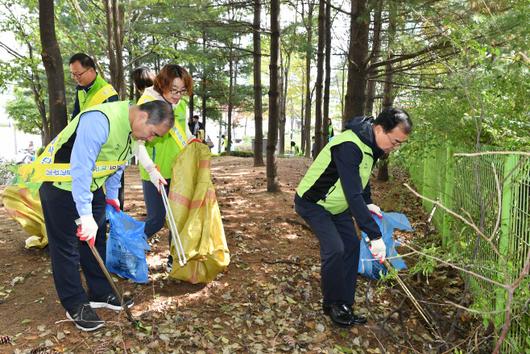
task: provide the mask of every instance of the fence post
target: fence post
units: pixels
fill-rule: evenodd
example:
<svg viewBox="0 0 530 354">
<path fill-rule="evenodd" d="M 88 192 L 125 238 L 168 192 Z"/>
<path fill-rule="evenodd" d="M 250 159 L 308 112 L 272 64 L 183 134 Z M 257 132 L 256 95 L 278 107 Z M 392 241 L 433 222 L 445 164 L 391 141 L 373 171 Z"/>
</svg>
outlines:
<svg viewBox="0 0 530 354">
<path fill-rule="evenodd" d="M 446 160 L 445 181 L 444 192 L 443 196 L 442 201 L 445 206 L 450 209 L 453 207 L 453 203 L 454 177 L 454 166 L 453 147 L 450 145 L 448 145 L 446 151 Z M 442 229 L 442 243 L 443 247 L 447 248 L 449 244 L 449 240 L 451 233 L 451 217 L 448 213 L 444 212 L 443 214 Z M 456 246 L 455 242 L 451 242 L 452 247 Z"/>
<path fill-rule="evenodd" d="M 435 152 L 429 150 L 424 160 L 423 177 L 423 183 L 422 194 L 427 197 L 432 199 L 436 199 L 435 189 L 433 175 L 433 161 L 435 161 Z M 424 209 L 428 212 L 432 209 L 432 203 L 425 200 L 423 200 L 422 203 Z"/>
<path fill-rule="evenodd" d="M 504 163 L 501 187 L 502 189 L 502 199 L 501 222 L 498 243 L 498 248 L 502 257 L 499 261 L 498 268 L 508 270 L 508 264 L 511 233 L 513 197 L 514 177 L 513 171 L 517 166 L 517 155 L 508 155 L 505 159 Z M 503 311 L 506 303 L 506 293 L 504 290 L 496 291 L 496 311 Z M 495 323 L 497 326 L 503 323 L 504 319 L 504 315 L 502 314 L 496 317 Z M 508 274 L 502 278 L 496 280 L 500 282 L 504 283 L 510 280 L 510 274 Z M 501 275 L 507 273 L 501 272 Z"/>
<path fill-rule="evenodd" d="M 443 147 L 439 147 L 436 151 L 435 156 L 435 160 L 434 162 L 437 167 L 434 173 L 433 172 L 433 177 L 436 181 L 435 185 L 435 189 L 433 195 L 433 199 L 437 200 L 443 203 L 444 197 L 446 179 L 445 181 L 446 171 L 448 163 L 447 158 L 447 149 Z M 437 209 L 433 217 L 434 224 L 442 237 L 442 243 L 443 241 L 443 214 L 441 209 Z"/>
</svg>

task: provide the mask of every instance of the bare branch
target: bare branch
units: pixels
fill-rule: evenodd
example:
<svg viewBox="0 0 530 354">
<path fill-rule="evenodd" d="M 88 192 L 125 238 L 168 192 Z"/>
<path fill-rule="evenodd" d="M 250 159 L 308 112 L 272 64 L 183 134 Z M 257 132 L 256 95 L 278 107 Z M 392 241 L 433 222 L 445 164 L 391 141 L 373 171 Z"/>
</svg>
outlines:
<svg viewBox="0 0 530 354">
<path fill-rule="evenodd" d="M 471 227 L 475 232 L 488 242 L 497 256 L 501 256 L 497 248 L 491 241 L 473 222 L 469 221 L 462 216 L 451 210 L 438 201 L 434 200 L 422 195 L 417 192 L 406 183 L 403 185 L 408 188 L 413 194 L 420 198 L 425 200 L 438 206 L 451 215 L 455 217 L 463 222 L 467 225 Z"/>
<path fill-rule="evenodd" d="M 458 270 L 473 276 L 507 290 L 508 291 L 509 285 L 503 284 L 491 279 L 474 272 L 468 270 L 449 262 L 435 256 L 430 255 L 420 251 L 411 246 L 407 244 L 403 244 L 402 246 L 406 247 L 415 252 L 427 258 L 433 259 L 441 263 Z"/>
<path fill-rule="evenodd" d="M 504 310 L 486 311 L 481 311 L 474 309 L 469 308 L 453 302 L 446 299 L 445 303 L 465 311 L 468 312 L 481 315 L 496 315 L 500 314 L 504 312 Z"/>
<path fill-rule="evenodd" d="M 393 64 L 417 57 L 424 54 L 433 52 L 444 49 L 447 49 L 451 47 L 451 43 L 446 40 L 439 42 L 412 53 L 404 54 L 392 57 L 392 59 L 381 61 L 370 65 L 369 69 L 371 69 L 389 64 Z"/>
<path fill-rule="evenodd" d="M 19 59 L 23 59 L 26 57 L 24 56 L 13 49 L 6 44 L 4 42 L 0 41 L 0 47 L 4 48 L 8 53 L 15 57 Z"/>
</svg>

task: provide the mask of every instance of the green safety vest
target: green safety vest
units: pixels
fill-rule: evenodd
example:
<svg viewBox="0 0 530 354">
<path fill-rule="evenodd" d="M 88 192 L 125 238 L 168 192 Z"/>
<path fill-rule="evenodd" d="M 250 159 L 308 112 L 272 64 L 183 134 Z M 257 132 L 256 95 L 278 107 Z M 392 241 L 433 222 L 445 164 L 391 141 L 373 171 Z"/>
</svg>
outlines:
<svg viewBox="0 0 530 354">
<path fill-rule="evenodd" d="M 173 109 L 175 120 L 174 128 L 170 129 L 169 134 L 154 139 L 150 142 L 145 143 L 146 150 L 153 161 L 159 169 L 162 176 L 166 179 L 170 179 L 172 175 L 172 168 L 176 157 L 187 144 L 186 126 L 187 122 L 186 116 L 187 112 L 187 100 L 181 98 L 178 103 Z M 144 93 L 137 102 L 140 104 L 156 100 L 156 98 L 148 94 Z M 148 172 L 140 165 L 141 178 L 146 181 L 150 180 Z"/>
<path fill-rule="evenodd" d="M 131 126 L 129 120 L 129 104 L 126 100 L 98 105 L 89 110 L 80 113 L 49 143 L 35 162 L 20 167 L 19 172 L 23 180 L 37 182 L 52 181 L 56 187 L 65 190 L 71 191 L 71 183 L 70 163 L 55 163 L 55 155 L 77 130 L 80 116 L 88 112 L 99 111 L 105 115 L 109 123 L 109 134 L 107 140 L 102 146 L 96 160 L 96 165 L 93 171 L 93 178 L 90 190 L 94 191 L 101 187 L 109 176 L 115 173 L 119 167 L 125 165 L 132 155 L 131 144 Z"/>
<path fill-rule="evenodd" d="M 360 138 L 351 130 L 346 131 L 334 137 L 321 151 L 313 163 L 309 168 L 296 190 L 297 194 L 301 197 L 312 187 L 327 168 L 331 162 L 331 148 L 345 142 L 352 142 L 358 146 L 362 153 L 362 160 L 359 167 L 359 171 L 363 189 L 368 184 L 374 161 L 372 148 L 362 142 Z M 343 191 L 341 182 L 339 178 L 334 185 L 330 187 L 324 198 L 316 202 L 332 214 L 336 215 L 345 211 L 348 209 L 348 203 Z"/>
<path fill-rule="evenodd" d="M 334 136 L 334 132 L 332 124 L 330 123 L 328 126 L 328 140 L 332 137 Z"/>
<path fill-rule="evenodd" d="M 116 91 L 113 86 L 107 83 L 101 76 L 97 75 L 95 80 L 87 93 L 83 90 L 77 90 L 77 96 L 78 98 L 80 111 L 82 111 L 89 108 L 102 103 L 114 95 L 118 95 Z"/>
</svg>

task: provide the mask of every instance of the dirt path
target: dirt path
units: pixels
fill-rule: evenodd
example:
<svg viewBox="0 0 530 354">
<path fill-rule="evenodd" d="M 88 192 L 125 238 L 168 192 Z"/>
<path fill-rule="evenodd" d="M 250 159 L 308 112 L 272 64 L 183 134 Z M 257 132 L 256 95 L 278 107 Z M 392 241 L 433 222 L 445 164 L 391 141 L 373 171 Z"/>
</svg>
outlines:
<svg viewBox="0 0 530 354">
<path fill-rule="evenodd" d="M 147 285 L 138 285 L 120 279 L 119 285 L 135 295 L 134 315 L 153 328 L 151 335 L 135 330 L 124 317 L 111 311 L 97 310 L 106 321 L 106 327 L 92 334 L 82 333 L 65 320 L 64 311 L 57 299 L 51 275 L 49 258 L 45 250 L 24 250 L 24 240 L 28 235 L 0 209 L 0 239 L 0 336 L 12 337 L 12 344 L 0 344 L 0 352 L 27 352 L 40 348 L 45 352 L 103 353 L 112 350 L 119 352 L 281 352 L 332 352 L 383 353 L 383 349 L 390 353 L 428 352 L 431 338 L 418 316 L 403 300 L 402 292 L 391 284 L 378 288 L 372 283 L 370 295 L 365 298 L 368 282 L 361 277 L 358 285 L 356 310 L 369 316 L 369 325 L 340 330 L 321 314 L 318 245 L 313 235 L 293 210 L 293 190 L 311 162 L 302 158 L 279 159 L 279 172 L 283 192 L 274 194 L 266 193 L 265 168 L 252 168 L 252 159 L 224 157 L 214 159 L 212 170 L 232 261 L 227 271 L 209 285 L 195 285 L 168 280 L 163 266 L 168 253 L 167 240 L 168 235 L 165 229 L 156 236 L 148 257 L 151 282 Z M 374 198 L 384 209 L 404 212 L 412 218 L 413 226 L 422 226 L 416 219 L 424 217 L 419 205 L 401 186 L 403 177 L 398 176 L 394 182 L 373 185 Z M 436 303 L 443 302 L 441 297 L 450 294 L 444 288 L 458 292 L 462 282 L 448 271 L 443 282 L 430 281 L 430 290 L 425 289 L 424 278 L 412 284 L 421 295 Z M 141 219 L 145 216 L 141 186 L 136 168 L 127 169 L 126 212 Z M 448 320 L 452 313 L 439 306 L 437 315 Z M 419 232 L 404 237 L 422 237 Z"/>
</svg>

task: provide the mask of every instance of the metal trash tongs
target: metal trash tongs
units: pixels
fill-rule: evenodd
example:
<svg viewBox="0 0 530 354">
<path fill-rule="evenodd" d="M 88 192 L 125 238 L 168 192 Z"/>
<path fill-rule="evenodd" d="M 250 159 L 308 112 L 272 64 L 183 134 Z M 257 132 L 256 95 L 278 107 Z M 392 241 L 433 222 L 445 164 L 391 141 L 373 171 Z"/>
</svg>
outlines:
<svg viewBox="0 0 530 354">
<path fill-rule="evenodd" d="M 388 271 L 390 271 L 393 269 L 396 271 L 395 278 L 398 283 L 407 296 L 423 319 L 427 325 L 428 329 L 435 338 L 437 340 L 442 340 L 442 337 L 437 326 L 432 318 L 429 313 L 424 310 L 418 301 L 414 296 L 410 290 L 398 274 L 398 272 L 389 261 L 387 258 L 383 262 L 379 261 L 381 263 L 385 266 Z M 367 236 L 364 240 L 369 248 L 370 240 Z M 359 236 L 361 234 L 360 229 L 357 230 Z M 434 214 L 434 210 L 431 214 Z"/>
<path fill-rule="evenodd" d="M 172 237 L 173 244 L 176 250 L 180 266 L 184 266 L 187 262 L 186 257 L 177 228 L 175 222 L 166 191 L 163 185 L 160 185 L 160 191 L 166 212 L 166 214 L 171 233 Z"/>
</svg>

